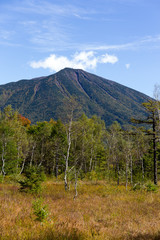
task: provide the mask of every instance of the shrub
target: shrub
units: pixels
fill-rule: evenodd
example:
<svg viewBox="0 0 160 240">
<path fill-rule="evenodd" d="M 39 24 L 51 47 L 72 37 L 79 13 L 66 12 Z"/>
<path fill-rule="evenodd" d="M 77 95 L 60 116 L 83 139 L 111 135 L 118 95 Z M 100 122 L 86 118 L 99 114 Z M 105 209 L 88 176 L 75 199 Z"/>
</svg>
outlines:
<svg viewBox="0 0 160 240">
<path fill-rule="evenodd" d="M 149 192 L 157 192 L 158 188 L 159 187 L 151 182 L 148 182 L 146 185 L 146 191 Z"/>
<path fill-rule="evenodd" d="M 20 191 L 27 192 L 35 193 L 39 193 L 41 190 L 41 184 L 45 179 L 46 177 L 44 173 L 42 168 L 38 168 L 33 166 L 31 167 L 27 168 L 24 174 L 25 178 L 26 179 L 18 181 L 21 186 L 20 189 Z"/>
<path fill-rule="evenodd" d="M 145 189 L 145 185 L 139 182 L 135 184 L 134 184 L 132 188 L 132 190 L 136 191 L 137 190 L 144 190 Z"/>
<path fill-rule="evenodd" d="M 13 174 L 6 176 L 6 178 L 5 182 L 10 183 L 16 183 L 24 180 L 24 176 L 22 175 L 16 174 Z"/>
<path fill-rule="evenodd" d="M 0 183 L 2 183 L 4 179 L 4 176 L 2 175 L 0 175 Z"/>
<path fill-rule="evenodd" d="M 48 214 L 47 206 L 45 205 L 43 205 L 43 200 L 40 198 L 36 200 L 32 203 L 32 207 L 34 211 L 33 213 L 36 215 L 36 220 L 42 222 L 47 218 Z"/>
<path fill-rule="evenodd" d="M 139 183 L 134 184 L 134 187 L 133 185 L 132 190 L 136 191 L 137 190 L 144 190 L 148 192 L 157 192 L 158 188 L 159 187 L 151 182 L 149 182 L 145 184 L 139 182 Z"/>
<path fill-rule="evenodd" d="M 96 181 L 97 179 L 97 175 L 96 171 L 92 170 L 92 171 L 87 173 L 86 176 L 87 180 Z"/>
</svg>

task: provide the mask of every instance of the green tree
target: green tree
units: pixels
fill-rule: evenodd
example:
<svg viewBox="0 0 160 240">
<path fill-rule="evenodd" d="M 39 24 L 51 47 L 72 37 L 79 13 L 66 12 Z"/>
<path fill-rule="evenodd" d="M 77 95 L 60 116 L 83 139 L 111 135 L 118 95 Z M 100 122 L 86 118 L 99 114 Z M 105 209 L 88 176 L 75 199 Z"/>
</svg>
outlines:
<svg viewBox="0 0 160 240">
<path fill-rule="evenodd" d="M 12 108 L 10 107 L 12 106 L 7 106 L 1 114 L 0 125 L 0 147 L 1 165 L 1 173 L 4 177 L 6 174 L 10 174 L 15 172 L 16 170 L 16 166 L 17 150 L 16 143 L 14 140 L 14 136 L 15 132 L 14 127 L 14 120 L 13 122 L 14 117 L 14 113 Z"/>
<path fill-rule="evenodd" d="M 57 178 L 59 174 L 59 170 L 61 174 L 64 168 L 65 162 L 64 156 L 66 156 L 67 141 L 67 137 L 64 124 L 59 120 L 53 124 L 49 141 L 49 147 L 48 156 L 50 156 L 50 160 L 48 162 L 48 166 L 50 166 L 54 171 L 55 177 Z"/>
<path fill-rule="evenodd" d="M 152 137 L 153 153 L 154 173 L 154 184 L 158 185 L 157 184 L 157 140 L 158 142 L 160 132 L 159 131 L 159 116 L 160 102 L 155 100 L 149 100 L 148 102 L 144 103 L 143 104 L 144 107 L 147 113 L 147 118 L 143 120 L 132 119 L 133 122 L 135 123 L 142 124 L 146 124 L 152 127 L 148 129 L 147 128 L 146 133 Z"/>
<path fill-rule="evenodd" d="M 34 166 L 31 166 L 26 169 L 24 173 L 25 179 L 19 181 L 20 187 L 20 191 L 34 193 L 39 193 L 41 190 L 41 184 L 45 179 L 45 175 L 43 169 L 40 167 L 38 168 Z"/>
<path fill-rule="evenodd" d="M 30 161 L 29 165 L 31 166 L 34 165 L 38 167 L 39 166 L 45 165 L 46 160 L 47 156 L 47 147 L 46 147 L 49 140 L 50 134 L 51 136 L 51 131 L 52 125 L 49 123 L 45 121 L 43 122 L 39 122 L 35 125 L 33 125 L 28 129 L 28 133 L 30 136 L 31 137 L 30 140 L 31 149 L 30 154 Z"/>
</svg>

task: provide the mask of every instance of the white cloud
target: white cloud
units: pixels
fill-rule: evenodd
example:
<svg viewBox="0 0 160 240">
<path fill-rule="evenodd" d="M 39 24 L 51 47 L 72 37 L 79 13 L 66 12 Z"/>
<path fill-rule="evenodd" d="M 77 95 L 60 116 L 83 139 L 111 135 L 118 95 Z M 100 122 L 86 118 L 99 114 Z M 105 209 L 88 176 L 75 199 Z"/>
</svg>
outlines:
<svg viewBox="0 0 160 240">
<path fill-rule="evenodd" d="M 118 58 L 117 57 L 113 55 L 105 54 L 106 55 L 102 55 L 99 60 L 99 62 L 104 63 L 112 63 L 113 64 L 117 62 L 118 60 Z"/>
<path fill-rule="evenodd" d="M 128 63 L 129 64 L 125 64 L 125 66 L 128 70 L 130 68 L 130 64 Z"/>
<path fill-rule="evenodd" d="M 74 54 L 71 59 L 68 58 L 64 56 L 56 56 L 55 54 L 51 54 L 50 56 L 43 60 L 37 61 L 32 61 L 30 64 L 31 67 L 37 69 L 35 68 L 40 68 L 49 69 L 52 71 L 58 71 L 66 67 L 74 68 L 78 68 L 86 70 L 87 69 L 95 69 L 98 63 L 104 64 L 108 63 L 115 64 L 118 60 L 118 58 L 116 56 L 107 54 L 99 56 L 96 56 L 95 52 L 91 51 L 85 52 L 86 51 L 82 51 L 82 52 Z"/>
</svg>

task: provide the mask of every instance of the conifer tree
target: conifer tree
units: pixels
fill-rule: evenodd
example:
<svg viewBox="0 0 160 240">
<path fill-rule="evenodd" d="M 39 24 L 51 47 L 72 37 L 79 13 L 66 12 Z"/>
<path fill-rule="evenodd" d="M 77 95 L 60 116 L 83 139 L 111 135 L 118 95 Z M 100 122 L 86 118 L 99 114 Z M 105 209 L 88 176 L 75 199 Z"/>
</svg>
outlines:
<svg viewBox="0 0 160 240">
<path fill-rule="evenodd" d="M 132 119 L 132 122 L 139 124 L 146 124 L 150 126 L 152 127 L 148 129 L 147 128 L 146 133 L 151 136 L 152 136 L 153 151 L 153 155 L 154 171 L 154 184 L 158 185 L 157 184 L 157 142 L 159 138 L 159 117 L 160 101 L 152 100 L 147 101 L 149 102 L 143 103 L 143 105 L 147 113 L 147 115 L 146 119 L 142 120 Z"/>
</svg>

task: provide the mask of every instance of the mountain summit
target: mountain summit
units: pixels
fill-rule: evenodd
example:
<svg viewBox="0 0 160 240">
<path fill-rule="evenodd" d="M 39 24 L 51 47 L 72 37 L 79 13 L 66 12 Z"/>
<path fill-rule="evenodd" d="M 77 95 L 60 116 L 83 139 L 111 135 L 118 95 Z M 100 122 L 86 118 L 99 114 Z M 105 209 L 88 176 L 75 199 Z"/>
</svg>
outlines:
<svg viewBox="0 0 160 240">
<path fill-rule="evenodd" d="M 139 118 L 144 116 L 145 112 L 141 104 L 151 98 L 144 94 L 124 86 L 113 81 L 109 80 L 103 78 L 79 69 L 74 69 L 66 68 L 50 76 L 37 78 L 29 80 L 21 80 L 17 82 L 0 85 L 0 108 L 3 108 L 8 105 L 11 104 L 13 108 L 18 110 L 23 115 L 28 118 L 33 122 L 39 121 L 50 120 L 50 118 L 57 119 L 59 118 L 64 120 L 65 116 L 65 104 L 72 96 L 76 96 L 76 100 L 84 113 L 89 117 L 96 115 L 100 117 L 105 121 L 106 125 L 110 125 L 113 121 L 117 121 L 122 125 L 128 124 L 131 117 Z"/>
</svg>

